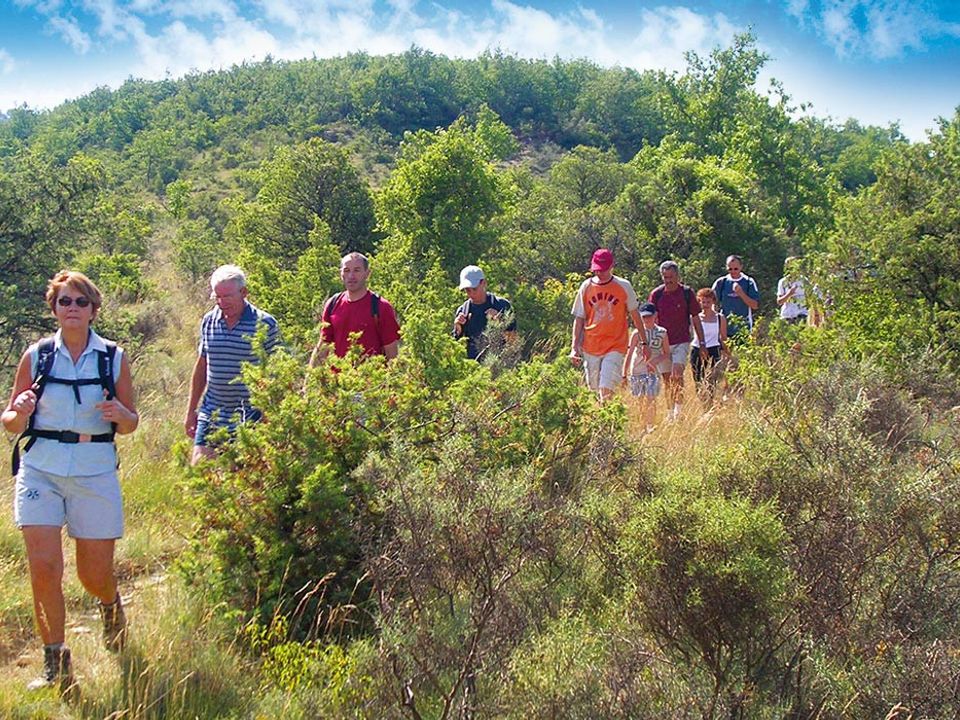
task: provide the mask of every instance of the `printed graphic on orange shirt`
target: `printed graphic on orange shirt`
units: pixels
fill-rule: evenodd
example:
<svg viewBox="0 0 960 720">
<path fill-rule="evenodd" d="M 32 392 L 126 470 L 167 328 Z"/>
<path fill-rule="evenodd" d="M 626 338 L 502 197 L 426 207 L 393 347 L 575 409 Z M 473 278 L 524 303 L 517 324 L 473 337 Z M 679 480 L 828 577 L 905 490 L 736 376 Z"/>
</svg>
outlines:
<svg viewBox="0 0 960 720">
<path fill-rule="evenodd" d="M 608 292 L 598 292 L 587 301 L 591 308 L 591 314 L 592 324 L 587 327 L 591 328 L 615 321 L 614 307 L 619 304 L 619 298 Z"/>
</svg>

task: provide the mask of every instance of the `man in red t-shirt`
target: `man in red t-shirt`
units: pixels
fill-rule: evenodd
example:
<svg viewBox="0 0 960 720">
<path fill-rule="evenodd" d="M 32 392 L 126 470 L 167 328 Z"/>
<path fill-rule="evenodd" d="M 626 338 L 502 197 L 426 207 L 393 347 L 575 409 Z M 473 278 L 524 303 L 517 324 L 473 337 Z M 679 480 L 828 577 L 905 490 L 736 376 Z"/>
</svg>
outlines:
<svg viewBox="0 0 960 720">
<path fill-rule="evenodd" d="M 673 401 L 673 407 L 670 414 L 674 418 L 679 416 L 683 400 L 683 375 L 690 349 L 691 336 L 690 331 L 691 322 L 698 339 L 701 356 L 709 355 L 706 350 L 700 317 L 701 307 L 693 289 L 681 283 L 678 264 L 671 259 L 660 264 L 660 273 L 663 283 L 651 292 L 648 299 L 657 308 L 657 324 L 666 328 L 672 357 L 672 371 L 663 373 L 663 381 Z"/>
<path fill-rule="evenodd" d="M 362 253 L 352 252 L 341 259 L 340 275 L 345 291 L 330 298 L 324 304 L 320 339 L 311 357 L 310 365 L 314 366 L 325 358 L 332 343 L 334 352 L 339 357 L 345 356 L 350 346 L 352 334 L 360 333 L 358 342 L 363 348 L 363 355 L 384 355 L 388 360 L 397 357 L 400 333 L 395 311 L 389 302 L 368 290 L 367 283 L 370 273 L 368 260 Z"/>
</svg>

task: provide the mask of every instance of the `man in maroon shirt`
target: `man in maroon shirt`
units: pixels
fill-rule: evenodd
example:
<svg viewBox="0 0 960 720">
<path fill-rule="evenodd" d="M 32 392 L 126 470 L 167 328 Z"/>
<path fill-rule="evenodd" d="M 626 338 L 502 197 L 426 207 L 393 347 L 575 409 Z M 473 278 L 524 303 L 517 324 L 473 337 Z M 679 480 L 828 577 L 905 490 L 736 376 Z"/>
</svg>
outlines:
<svg viewBox="0 0 960 720">
<path fill-rule="evenodd" d="M 666 329 L 671 350 L 672 372 L 663 373 L 663 382 L 669 393 L 668 397 L 673 399 L 673 407 L 669 415 L 675 419 L 680 415 L 683 398 L 684 370 L 686 366 L 691 342 L 690 328 L 691 322 L 698 338 L 702 357 L 707 355 L 700 316 L 701 307 L 692 288 L 681 283 L 678 263 L 668 260 L 660 264 L 660 273 L 663 283 L 651 292 L 648 299 L 657 309 L 657 323 Z"/>
<path fill-rule="evenodd" d="M 345 356 L 351 344 L 351 334 L 360 333 L 358 341 L 363 348 L 363 355 L 384 355 L 388 360 L 396 357 L 398 352 L 399 328 L 394 309 L 389 302 L 368 290 L 367 283 L 370 273 L 368 259 L 361 253 L 351 252 L 341 259 L 340 274 L 345 290 L 328 299 L 323 307 L 320 339 L 311 357 L 310 365 L 314 366 L 325 358 L 332 343 L 334 352 L 339 357 Z"/>
</svg>

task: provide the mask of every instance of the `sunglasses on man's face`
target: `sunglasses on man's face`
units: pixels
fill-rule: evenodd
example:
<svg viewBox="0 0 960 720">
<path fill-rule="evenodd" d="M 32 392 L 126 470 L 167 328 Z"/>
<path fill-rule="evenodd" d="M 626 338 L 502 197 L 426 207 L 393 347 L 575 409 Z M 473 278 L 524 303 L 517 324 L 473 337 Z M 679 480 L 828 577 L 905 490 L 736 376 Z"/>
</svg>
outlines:
<svg viewBox="0 0 960 720">
<path fill-rule="evenodd" d="M 85 297 L 74 298 L 66 296 L 58 297 L 57 303 L 62 307 L 69 307 L 75 302 L 79 308 L 85 308 L 91 304 L 91 301 Z"/>
</svg>

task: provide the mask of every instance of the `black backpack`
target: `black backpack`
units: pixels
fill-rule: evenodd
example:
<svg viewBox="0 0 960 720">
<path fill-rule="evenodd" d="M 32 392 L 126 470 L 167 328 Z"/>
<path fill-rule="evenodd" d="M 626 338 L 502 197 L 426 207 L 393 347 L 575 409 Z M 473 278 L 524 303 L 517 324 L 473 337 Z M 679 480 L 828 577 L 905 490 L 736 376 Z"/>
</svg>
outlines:
<svg viewBox="0 0 960 720">
<path fill-rule="evenodd" d="M 31 388 L 35 393 L 38 405 L 45 387 L 48 383 L 72 385 L 77 403 L 81 403 L 79 387 L 89 385 L 100 385 L 107 393 L 107 399 L 114 399 L 116 392 L 113 371 L 117 346 L 115 342 L 104 340 L 105 351 L 97 351 L 98 377 L 74 380 L 54 377 L 51 373 L 55 357 L 55 339 L 51 336 L 40 341 L 38 345 L 36 367 Z M 64 443 L 79 443 L 79 434 L 72 431 L 61 431 L 39 430 L 35 428 L 36 411 L 30 416 L 27 427 L 14 444 L 11 461 L 11 466 L 14 477 L 18 474 L 20 463 L 20 445 L 24 438 L 28 439 L 22 450 L 24 454 L 30 450 L 38 438 L 54 439 Z M 111 423 L 111 432 L 91 436 L 90 442 L 114 442 L 116 423 Z"/>
</svg>

